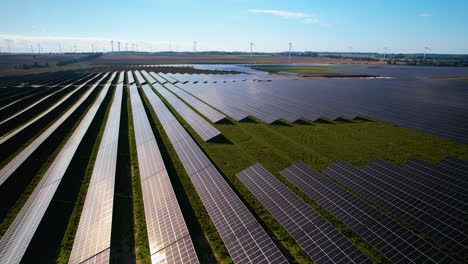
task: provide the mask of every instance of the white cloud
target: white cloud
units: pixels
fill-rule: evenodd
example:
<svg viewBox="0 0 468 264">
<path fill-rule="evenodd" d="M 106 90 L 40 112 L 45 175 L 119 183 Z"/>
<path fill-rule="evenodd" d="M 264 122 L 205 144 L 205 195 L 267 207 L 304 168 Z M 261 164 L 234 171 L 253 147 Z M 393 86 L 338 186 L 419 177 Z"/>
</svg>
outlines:
<svg viewBox="0 0 468 264">
<path fill-rule="evenodd" d="M 303 22 L 307 24 L 318 23 L 320 23 L 320 20 L 317 18 L 306 18 L 308 19 L 304 19 Z"/>
<path fill-rule="evenodd" d="M 429 17 L 432 15 L 428 14 L 421 14 L 418 16 L 423 17 Z"/>
<path fill-rule="evenodd" d="M 313 15 L 302 13 L 297 12 L 293 12 L 278 10 L 261 10 L 251 9 L 247 11 L 251 13 L 263 13 L 270 14 L 282 17 L 283 18 L 301 18 L 310 17 Z"/>
</svg>

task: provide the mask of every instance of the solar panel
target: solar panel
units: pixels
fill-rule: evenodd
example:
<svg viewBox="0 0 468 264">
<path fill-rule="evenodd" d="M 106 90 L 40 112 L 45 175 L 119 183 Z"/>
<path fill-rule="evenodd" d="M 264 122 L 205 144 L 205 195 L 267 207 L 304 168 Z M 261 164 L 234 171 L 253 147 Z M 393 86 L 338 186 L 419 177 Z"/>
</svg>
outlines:
<svg viewBox="0 0 468 264">
<path fill-rule="evenodd" d="M 447 255 L 432 246 L 412 232 L 378 210 L 339 186 L 335 183 L 321 175 L 303 163 L 299 162 L 282 171 L 280 173 L 310 197 L 334 215 L 378 250 L 394 263 L 455 263 Z"/>
<path fill-rule="evenodd" d="M 236 175 L 277 220 L 305 251 L 315 263 L 373 263 L 373 261 L 361 251 L 332 225 L 300 198 L 290 190 L 275 177 L 259 164 L 255 164 L 236 174 Z"/>
<path fill-rule="evenodd" d="M 122 70 L 119 74 L 118 80 L 117 84 L 123 83 L 124 81 L 125 76 L 125 72 L 123 71 Z"/>
<path fill-rule="evenodd" d="M 217 230 L 225 244 L 228 251 L 235 263 L 286 263 L 288 262 L 255 218 L 245 206 L 223 177 L 216 169 L 208 158 L 160 99 L 156 95 L 149 86 L 144 85 L 143 90 L 149 101 L 183 165 Z"/>
<path fill-rule="evenodd" d="M 455 195 L 468 196 L 466 193 L 466 188 L 458 185 L 456 181 L 453 180 L 453 178 L 446 177 L 434 172 L 427 168 L 418 165 L 409 162 L 400 167 L 403 170 L 413 174 L 414 175 L 419 175 L 429 181 L 439 185 L 445 186 Z"/>
<path fill-rule="evenodd" d="M 120 119 L 123 84 L 119 83 L 116 88 L 112 103 L 107 120 L 105 129 L 102 137 L 94 166 L 83 209 L 69 260 L 69 263 L 81 263 L 86 260 L 102 251 L 110 248 L 111 230 L 115 179 Z M 103 258 L 101 254 L 101 259 L 109 259 Z"/>
<path fill-rule="evenodd" d="M 151 126 L 144 110 L 144 106 L 137 89 L 136 85 L 130 85 L 130 94 L 137 149 L 137 153 L 144 205 L 150 252 L 153 263 L 177 263 L 183 260 L 188 261 L 182 263 L 199 263 L 186 225 L 170 180 L 165 167 L 156 139 L 153 134 Z"/>
<path fill-rule="evenodd" d="M 83 94 L 77 102 L 71 107 L 56 121 L 49 127 L 30 144 L 25 148 L 9 162 L 0 170 L 0 185 L 2 185 L 16 170 L 53 132 L 80 106 L 83 101 L 87 99 L 92 92 L 98 85 L 108 74 L 105 74 L 102 78 L 97 81 L 87 92 Z M 48 110 L 49 111 L 61 104 L 67 98 L 63 98 Z M 33 120 L 38 120 L 41 116 L 47 114 L 44 113 Z M 81 86 L 76 89 L 79 89 L 83 86 Z M 21 127 L 25 129 L 25 126 Z M 1 142 L 5 138 L 2 138 Z"/>
<path fill-rule="evenodd" d="M 178 113 L 195 131 L 205 142 L 221 134 L 221 132 L 212 125 L 189 107 L 182 101 L 173 94 L 159 84 L 154 84 L 153 86 L 172 106 Z"/>
<path fill-rule="evenodd" d="M 368 200 L 376 204 L 385 210 L 411 225 L 418 231 L 427 235 L 432 239 L 442 244 L 463 258 L 468 256 L 468 237 L 465 233 L 463 226 L 456 226 L 437 215 L 431 214 L 433 213 L 422 208 L 428 208 L 423 202 L 415 203 L 409 203 L 406 199 L 413 199 L 407 195 L 402 195 L 401 193 L 377 184 L 372 180 L 368 178 L 368 174 L 342 161 L 340 161 L 327 168 L 323 172 L 342 183 Z"/>
<path fill-rule="evenodd" d="M 146 83 L 146 81 L 143 77 L 139 71 L 134 71 L 135 76 L 136 76 L 138 81 L 140 85 L 142 85 Z"/>
<path fill-rule="evenodd" d="M 443 179 L 450 184 L 451 188 L 457 188 L 455 189 L 461 188 L 465 194 L 468 190 L 468 183 L 463 180 L 463 177 L 459 177 L 447 170 L 441 169 L 434 165 L 417 159 L 412 159 L 405 164 L 402 168 L 406 169 L 408 168 L 415 169 L 424 173 L 430 175 L 435 178 Z"/>
<path fill-rule="evenodd" d="M 134 84 L 135 82 L 133 75 L 131 71 L 127 71 L 127 80 L 128 84 Z"/>
<path fill-rule="evenodd" d="M 102 264 L 109 263 L 110 259 L 110 249 L 107 249 L 90 258 L 82 262 L 79 263 L 81 264 Z M 71 263 L 76 263 L 74 262 L 68 262 Z"/>
<path fill-rule="evenodd" d="M 361 169 L 361 170 L 371 176 L 368 180 L 373 180 L 375 184 L 380 187 L 388 189 L 388 191 L 403 198 L 409 203 L 419 207 L 437 216 L 445 219 L 456 226 L 462 225 L 465 220 L 468 220 L 468 213 L 462 209 L 467 207 L 458 201 L 418 184 L 412 184 L 412 181 L 405 179 L 401 179 L 394 176 L 395 174 L 387 169 L 372 163 Z M 464 206 L 461 208 L 457 208 L 457 206 Z"/>
<path fill-rule="evenodd" d="M 447 158 L 439 163 L 453 168 L 455 168 L 466 172 L 468 169 L 468 162 L 454 158 L 455 157 L 447 157 Z M 468 177 L 468 172 L 467 175 Z"/>
<path fill-rule="evenodd" d="M 108 91 L 110 84 L 106 84 L 95 101 L 69 139 L 65 144 L 55 159 L 44 174 L 39 183 L 20 211 L 15 219 L 8 229 L 0 242 L 0 263 L 19 263 L 25 252 L 58 187 L 79 145 L 95 116 Z M 114 73 L 111 78 L 115 77 Z"/>
<path fill-rule="evenodd" d="M 150 75 L 155 79 L 161 84 L 163 84 L 167 83 L 167 80 L 166 80 L 157 74 L 153 72 L 150 72 Z"/>
<path fill-rule="evenodd" d="M 5 135 L 0 138 L 0 144 L 2 144 L 35 122 L 53 110 L 59 106 L 66 100 L 76 92 L 86 85 L 86 84 L 100 75 L 101 74 L 98 74 L 73 90 L 68 94 L 54 104 L 45 111 L 19 127 Z M 96 84 L 100 82 L 106 77 L 107 77 L 107 74 L 101 78 Z"/>
<path fill-rule="evenodd" d="M 437 164 L 430 163 L 419 159 L 412 159 L 410 162 L 429 169 L 434 172 L 438 174 L 445 175 L 446 178 L 452 179 L 459 185 L 464 186 L 468 192 L 468 179 L 466 171 L 454 170 L 450 168 L 444 168 L 444 167 Z"/>
<path fill-rule="evenodd" d="M 181 98 L 195 109 L 206 117 L 211 121 L 215 123 L 220 121 L 224 119 L 226 116 L 216 110 L 197 98 L 183 90 L 169 83 L 167 83 L 163 86 L 166 88 L 177 95 L 177 96 Z"/>
<path fill-rule="evenodd" d="M 406 188 L 411 187 L 411 190 L 416 194 L 423 193 L 417 196 L 421 198 L 426 196 L 425 201 L 430 201 L 439 209 L 450 207 L 453 209 L 448 208 L 447 211 L 450 211 L 452 215 L 459 214 L 467 216 L 468 208 L 468 193 L 460 194 L 445 186 L 428 181 L 426 177 L 422 177 L 418 175 L 413 174 L 398 167 L 382 160 L 375 160 L 375 161 L 366 166 L 363 170 L 374 171 L 379 171 L 398 181 L 394 186 L 399 186 L 404 185 L 400 188 Z M 437 199 L 435 202 L 430 200 Z"/>
</svg>

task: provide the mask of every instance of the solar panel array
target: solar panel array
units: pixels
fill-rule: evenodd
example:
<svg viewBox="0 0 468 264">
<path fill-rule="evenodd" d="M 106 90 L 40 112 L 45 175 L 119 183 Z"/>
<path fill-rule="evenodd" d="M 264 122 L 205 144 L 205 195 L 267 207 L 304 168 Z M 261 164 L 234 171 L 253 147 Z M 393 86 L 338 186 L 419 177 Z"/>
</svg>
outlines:
<svg viewBox="0 0 468 264">
<path fill-rule="evenodd" d="M 74 84 L 69 84 L 59 89 L 57 89 L 51 93 L 47 95 L 36 101 L 30 105 L 15 113 L 7 118 L 6 118 L 1 121 L 0 120 L 0 125 L 10 120 L 23 113 L 32 108 L 36 105 L 40 103 L 50 97 L 57 93 L 62 91 L 68 88 Z"/>
<path fill-rule="evenodd" d="M 236 175 L 297 242 L 315 263 L 374 263 L 371 259 L 361 251 L 332 225 L 317 212 L 270 173 L 259 164 L 255 164 L 236 174 Z"/>
<path fill-rule="evenodd" d="M 198 263 L 198 259 L 174 191 L 160 152 L 157 141 L 153 134 L 151 126 L 145 112 L 142 100 L 141 101 L 136 85 L 130 85 L 130 95 L 131 101 L 139 168 L 144 204 L 145 214 L 151 258 L 153 263 Z"/>
<path fill-rule="evenodd" d="M 215 226 L 225 244 L 228 251 L 235 263 L 286 263 L 288 262 L 259 223 L 242 202 L 223 177 L 216 169 L 208 158 L 173 115 L 170 111 L 151 89 L 148 85 L 144 85 L 143 90 L 174 148 Z"/>
<path fill-rule="evenodd" d="M 451 168 L 458 169 L 464 171 L 468 170 L 468 162 L 454 158 L 455 157 L 447 157 L 447 158 L 440 162 L 440 165 Z M 465 174 L 465 181 L 468 175 Z"/>
<path fill-rule="evenodd" d="M 62 98 L 53 105 L 50 107 L 45 111 L 19 127 L 5 135 L 0 138 L 0 144 L 2 144 L 35 122 L 53 110 L 58 107 L 71 96 L 76 92 L 82 88 L 88 83 L 99 76 L 101 74 L 97 74 L 96 76 L 87 80 Z M 107 75 L 106 73 L 100 80 L 104 79 Z"/>
<path fill-rule="evenodd" d="M 95 162 L 83 209 L 69 260 L 69 263 L 81 263 L 105 250 L 110 248 L 114 191 L 117 160 L 118 141 L 122 98 L 123 84 L 119 83 L 116 87 L 112 103 Z"/>
<path fill-rule="evenodd" d="M 396 188 L 390 184 L 384 182 L 385 177 L 381 174 L 388 169 L 380 168 L 378 174 L 374 171 L 357 169 L 343 161 L 339 161 L 322 171 L 346 186 L 363 197 L 407 223 L 420 232 L 426 235 L 433 240 L 438 242 L 462 258 L 468 259 L 468 228 L 467 223 L 460 219 L 460 213 L 455 211 L 443 212 L 431 203 L 433 199 L 428 199 L 427 196 L 419 196 L 421 191 L 436 195 L 436 192 L 425 189 L 418 185 L 412 184 L 419 190 L 418 194 L 412 190 Z M 399 176 L 394 175 L 397 180 Z"/>
<path fill-rule="evenodd" d="M 195 131 L 205 142 L 221 134 L 222 133 L 188 106 L 181 100 L 161 85 L 157 83 L 154 83 L 153 86 L 171 105 L 178 113 Z"/>
<path fill-rule="evenodd" d="M 87 92 L 83 94 L 79 100 L 72 106 L 58 119 L 31 143 L 26 147 L 4 166 L 0 171 L 0 185 L 2 185 L 31 154 L 53 133 L 60 125 L 66 121 L 69 116 L 73 114 L 76 109 L 80 106 L 82 102 L 86 100 L 89 96 L 99 84 L 102 80 L 108 76 L 106 73 L 102 78 L 97 81 Z M 64 101 L 61 100 L 53 106 L 54 107 Z M 83 86 L 81 86 L 76 89 L 79 89 Z M 48 111 L 51 111 L 50 107 Z"/>
<path fill-rule="evenodd" d="M 212 122 L 215 123 L 220 121 L 226 118 L 226 116 L 192 95 L 181 89 L 171 84 L 167 83 L 163 86 L 181 98 L 195 109 L 206 117 Z"/>
<path fill-rule="evenodd" d="M 79 145 L 95 116 L 108 91 L 110 84 L 106 84 L 95 101 L 71 136 L 65 144 L 45 173 L 17 216 L 0 241 L 0 263 L 6 263 L 11 264 L 20 262 L 54 195 Z M 111 80 L 115 77 L 115 73 L 111 76 Z"/>
<path fill-rule="evenodd" d="M 451 259 L 444 253 L 432 246 L 415 234 L 389 217 L 356 196 L 342 188 L 337 184 L 326 178 L 303 163 L 299 162 L 282 171 L 281 174 L 294 184 L 306 194 L 330 212 L 363 238 L 372 246 L 378 250 L 394 263 L 456 263 Z"/>
<path fill-rule="evenodd" d="M 333 119 L 343 116 L 351 118 L 361 115 L 458 141 L 468 144 L 468 126 L 464 118 L 468 115 L 466 95 L 458 95 L 460 90 L 464 90 L 463 83 L 445 82 L 429 79 L 425 80 L 428 85 L 422 87 L 420 78 L 416 80 L 398 79 L 377 79 L 373 80 L 351 79 L 322 79 L 306 80 L 276 79 L 270 82 L 250 80 L 223 83 L 222 76 L 208 75 L 213 80 L 200 82 L 177 83 L 177 86 L 187 91 L 237 120 L 244 114 L 254 116 L 268 123 L 281 118 L 292 122 L 300 118 L 312 120 L 322 117 Z M 428 93 L 425 89 L 440 96 L 443 90 L 443 96 L 424 97 L 426 100 L 420 100 L 421 96 Z M 192 80 L 198 80 L 195 75 Z"/>
</svg>

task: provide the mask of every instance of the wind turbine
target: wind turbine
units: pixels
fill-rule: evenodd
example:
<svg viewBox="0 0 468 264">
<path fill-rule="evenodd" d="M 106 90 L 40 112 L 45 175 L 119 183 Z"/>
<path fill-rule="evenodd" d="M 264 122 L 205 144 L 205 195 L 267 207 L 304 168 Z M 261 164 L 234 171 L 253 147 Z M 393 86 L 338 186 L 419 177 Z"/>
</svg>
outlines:
<svg viewBox="0 0 468 264">
<path fill-rule="evenodd" d="M 118 43 L 118 52 L 120 52 L 120 46 L 121 42 L 120 41 L 116 43 Z"/>
<path fill-rule="evenodd" d="M 431 51 L 431 49 L 429 47 L 425 46 L 424 49 L 424 54 L 423 61 L 427 60 L 426 59 L 426 57 L 427 51 Z"/>
<path fill-rule="evenodd" d="M 386 54 L 388 49 L 388 47 L 384 47 L 384 60 L 386 58 Z"/>
<path fill-rule="evenodd" d="M 32 43 L 30 46 L 31 50 L 31 54 L 35 53 L 34 52 Z"/>
<path fill-rule="evenodd" d="M 291 54 L 293 47 L 293 45 L 290 41 L 289 46 L 289 50 L 288 63 L 291 63 Z"/>
<path fill-rule="evenodd" d="M 74 43 L 74 52 L 77 53 L 76 43 Z"/>
<path fill-rule="evenodd" d="M 348 46 L 348 51 L 349 49 L 348 54 L 348 60 L 351 56 L 352 50 L 352 46 Z"/>
<path fill-rule="evenodd" d="M 253 48 L 255 45 L 253 42 L 250 42 L 250 56 L 252 60 L 252 56 Z"/>
<path fill-rule="evenodd" d="M 128 52 L 128 42 L 125 43 L 126 47 L 126 51 Z"/>
<path fill-rule="evenodd" d="M 112 40 L 110 41 L 111 45 L 111 52 L 113 52 L 113 45 L 114 41 Z"/>
<path fill-rule="evenodd" d="M 41 50 L 41 48 L 39 43 L 37 44 L 38 48 L 38 53 L 40 56 Z"/>
<path fill-rule="evenodd" d="M 197 42 L 195 41 L 194 40 L 193 45 L 194 52 L 196 55 L 197 51 Z"/>
</svg>

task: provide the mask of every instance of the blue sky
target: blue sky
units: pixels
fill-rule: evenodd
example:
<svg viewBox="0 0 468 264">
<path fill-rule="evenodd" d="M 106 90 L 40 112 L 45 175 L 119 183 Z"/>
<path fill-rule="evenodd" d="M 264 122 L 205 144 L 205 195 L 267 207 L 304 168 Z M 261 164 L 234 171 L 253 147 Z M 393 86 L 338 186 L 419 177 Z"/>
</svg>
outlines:
<svg viewBox="0 0 468 264">
<path fill-rule="evenodd" d="M 468 53 L 468 0 L 437 1 L 433 0 L 365 0 L 361 1 L 313 0 L 293 0 L 287 1 L 265 0 L 191 0 L 141 0 L 127 1 L 119 0 L 107 1 L 85 0 L 76 1 L 64 0 L 7 0 L 2 3 L 2 15 L 0 19 L 0 47 L 4 52 L 10 49 L 17 52 L 35 50 L 39 43 L 44 52 L 61 50 L 70 51 L 76 42 L 78 51 L 90 51 L 93 45 L 100 51 L 110 49 L 110 40 L 121 41 L 123 50 L 126 43 L 138 45 L 139 50 L 158 51 L 171 49 L 176 51 L 191 50 L 193 41 L 198 41 L 198 50 L 209 50 L 248 51 L 250 41 L 254 42 L 256 51 L 287 51 L 288 42 L 294 42 L 294 50 L 331 51 L 346 51 L 350 45 L 353 51 L 383 52 L 383 47 L 388 47 L 389 52 L 400 52 L 405 53 L 422 52 L 427 44 L 434 53 Z"/>
</svg>

